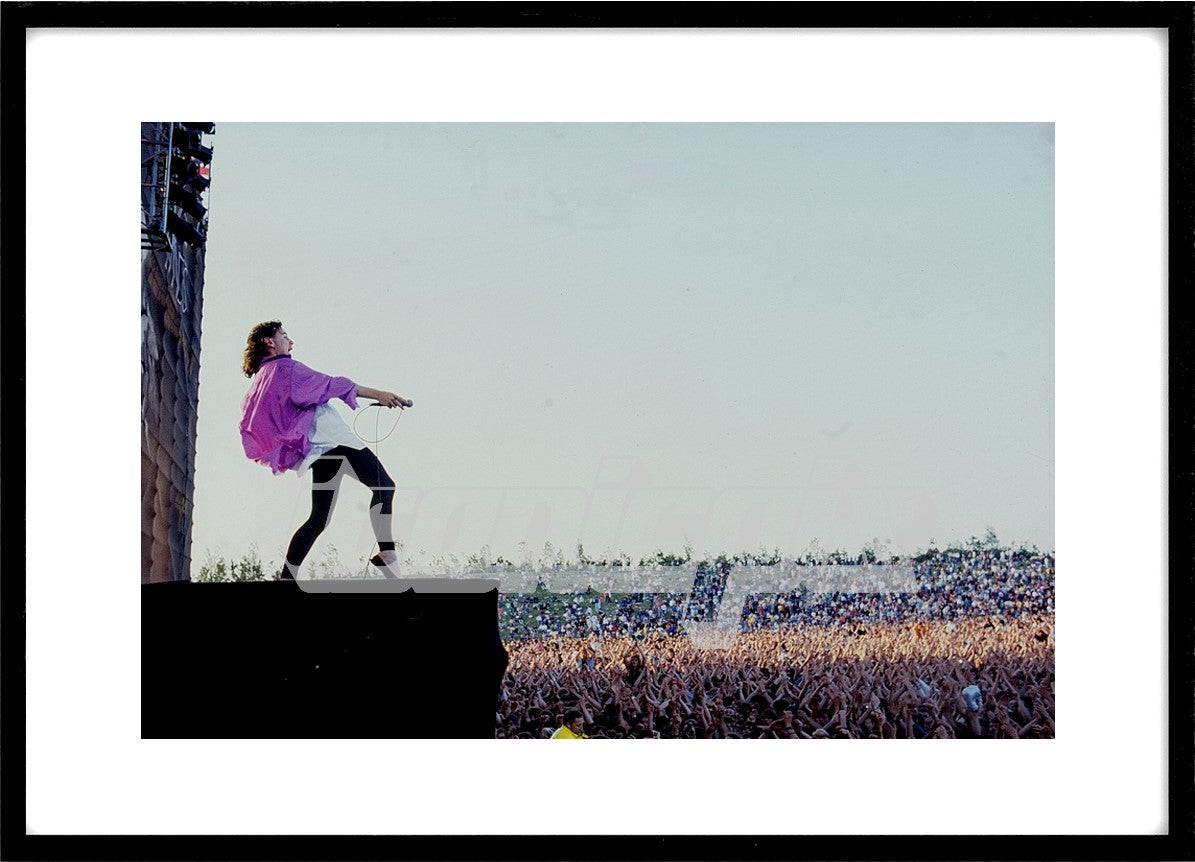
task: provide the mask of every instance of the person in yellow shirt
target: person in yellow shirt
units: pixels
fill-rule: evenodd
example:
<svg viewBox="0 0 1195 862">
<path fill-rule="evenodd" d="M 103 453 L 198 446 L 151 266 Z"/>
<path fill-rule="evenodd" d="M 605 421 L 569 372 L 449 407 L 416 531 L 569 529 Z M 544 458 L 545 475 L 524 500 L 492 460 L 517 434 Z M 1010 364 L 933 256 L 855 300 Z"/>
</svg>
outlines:
<svg viewBox="0 0 1195 862">
<path fill-rule="evenodd" d="M 551 735 L 550 739 L 586 739 L 590 737 L 583 733 L 584 721 L 581 713 L 576 710 L 570 710 L 564 713 L 563 721 L 563 725 L 559 728 Z"/>
</svg>

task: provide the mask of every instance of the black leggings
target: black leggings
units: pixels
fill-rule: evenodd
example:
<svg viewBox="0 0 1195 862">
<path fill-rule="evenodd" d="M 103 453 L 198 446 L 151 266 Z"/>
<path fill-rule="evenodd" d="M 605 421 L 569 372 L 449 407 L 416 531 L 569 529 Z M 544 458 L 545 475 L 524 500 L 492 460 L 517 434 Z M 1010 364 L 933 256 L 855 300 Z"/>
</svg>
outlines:
<svg viewBox="0 0 1195 862">
<path fill-rule="evenodd" d="M 395 543 L 391 530 L 391 519 L 395 484 L 373 452 L 367 448 L 360 449 L 338 446 L 317 459 L 312 466 L 312 508 L 310 516 L 298 529 L 292 538 L 286 554 L 287 568 L 283 576 L 296 576 L 299 568 L 319 536 L 329 523 L 343 476 L 348 472 L 372 490 L 370 516 L 380 551 L 395 550 Z"/>
</svg>

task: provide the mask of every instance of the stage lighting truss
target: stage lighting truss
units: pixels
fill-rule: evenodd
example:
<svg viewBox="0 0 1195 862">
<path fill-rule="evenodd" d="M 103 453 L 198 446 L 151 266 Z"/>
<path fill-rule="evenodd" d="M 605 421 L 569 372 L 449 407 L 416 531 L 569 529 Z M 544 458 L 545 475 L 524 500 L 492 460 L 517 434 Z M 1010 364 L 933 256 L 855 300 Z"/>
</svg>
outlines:
<svg viewBox="0 0 1195 862">
<path fill-rule="evenodd" d="M 215 130 L 214 123 L 194 122 L 142 123 L 142 251 L 172 249 L 177 241 L 196 248 L 206 243 L 207 213 L 202 197 L 210 185 L 210 166 L 213 150 L 203 143 L 203 136 L 213 134 Z"/>
</svg>

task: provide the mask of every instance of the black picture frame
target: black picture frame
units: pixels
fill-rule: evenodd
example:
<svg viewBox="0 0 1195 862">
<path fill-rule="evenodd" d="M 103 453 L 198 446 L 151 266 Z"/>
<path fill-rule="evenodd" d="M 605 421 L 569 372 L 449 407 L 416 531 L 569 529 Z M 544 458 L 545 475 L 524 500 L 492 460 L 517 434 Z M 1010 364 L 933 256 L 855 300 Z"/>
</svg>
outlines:
<svg viewBox="0 0 1195 862">
<path fill-rule="evenodd" d="M 11 860 L 288 859 L 760 859 L 1089 859 L 1158 860 L 1195 858 L 1195 748 L 1195 687 L 1191 565 L 1195 557 L 1190 433 L 1195 425 L 1191 375 L 1193 319 L 1185 302 L 1171 302 L 1168 309 L 1169 379 L 1168 434 L 1169 455 L 1168 586 L 1169 624 L 1168 748 L 1169 834 L 1152 836 L 1116 835 L 870 835 L 638 836 L 620 835 L 498 836 L 488 835 L 389 836 L 34 835 L 23 831 L 24 743 L 25 580 L 12 570 L 0 583 L 3 644 L 0 695 L 6 717 L 0 728 L 5 759 L 0 806 L 0 855 Z M 23 276 L 25 181 L 24 62 L 28 31 L 37 28 L 199 27 L 574 28 L 1092 28 L 1162 28 L 1168 32 L 1169 182 L 1168 282 L 1173 296 L 1188 283 L 1193 245 L 1192 190 L 1195 12 L 1191 3 L 743 3 L 732 4 L 616 3 L 4 3 L 0 65 L 0 95 L 8 131 L 0 157 L 0 183 L 7 212 L 0 235 L 6 252 L 0 263 L 11 284 Z M 5 438 L 0 457 L 6 476 L 6 562 L 27 558 L 23 531 L 25 478 L 24 405 L 11 396 L 1 402 Z M 7 345 L 26 342 L 24 291 L 13 289 L 5 292 L 0 322 Z M 8 380 L 25 381 L 10 359 Z"/>
</svg>

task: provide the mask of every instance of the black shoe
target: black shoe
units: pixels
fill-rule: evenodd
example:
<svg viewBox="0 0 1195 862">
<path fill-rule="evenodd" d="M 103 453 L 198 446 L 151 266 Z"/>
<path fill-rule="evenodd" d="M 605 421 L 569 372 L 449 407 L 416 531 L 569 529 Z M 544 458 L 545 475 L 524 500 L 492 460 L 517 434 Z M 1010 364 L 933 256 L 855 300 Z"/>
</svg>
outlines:
<svg viewBox="0 0 1195 862">
<path fill-rule="evenodd" d="M 379 569 L 387 579 L 399 580 L 401 576 L 401 568 L 397 558 L 391 563 L 387 563 L 383 560 L 381 552 L 370 559 L 370 563 Z"/>
</svg>

